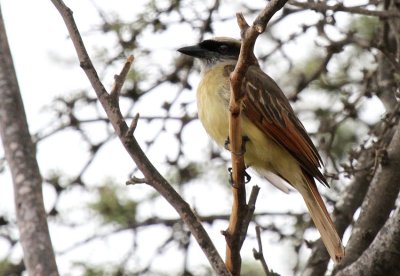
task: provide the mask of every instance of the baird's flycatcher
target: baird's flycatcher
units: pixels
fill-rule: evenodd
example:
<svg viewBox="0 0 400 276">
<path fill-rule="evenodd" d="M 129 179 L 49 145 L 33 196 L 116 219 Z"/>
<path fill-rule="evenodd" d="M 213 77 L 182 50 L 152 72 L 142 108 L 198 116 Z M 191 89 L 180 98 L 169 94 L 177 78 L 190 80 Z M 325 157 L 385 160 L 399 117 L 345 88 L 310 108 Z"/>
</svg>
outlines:
<svg viewBox="0 0 400 276">
<path fill-rule="evenodd" d="M 242 135 L 248 137 L 244 158 L 247 167 L 251 167 L 271 183 L 283 191 L 288 193 L 287 182 L 300 192 L 307 206 L 311 216 L 332 259 L 337 263 L 344 255 L 344 248 L 338 234 L 322 199 L 316 187 L 315 178 L 328 187 L 326 179 L 319 169 L 322 164 L 321 158 L 302 124 L 295 114 L 283 92 L 274 81 L 260 69 L 258 62 L 254 60 L 245 74 L 241 88 L 245 93 L 241 115 L 242 125 Z M 182 53 L 199 59 L 203 66 L 202 79 L 197 90 L 197 101 L 199 118 L 207 132 L 219 145 L 223 145 L 229 133 L 229 119 L 230 75 L 234 69 L 238 59 L 241 45 L 240 41 L 230 38 L 218 37 L 213 39 L 206 40 L 194 46 L 184 47 L 177 50 Z"/>
</svg>

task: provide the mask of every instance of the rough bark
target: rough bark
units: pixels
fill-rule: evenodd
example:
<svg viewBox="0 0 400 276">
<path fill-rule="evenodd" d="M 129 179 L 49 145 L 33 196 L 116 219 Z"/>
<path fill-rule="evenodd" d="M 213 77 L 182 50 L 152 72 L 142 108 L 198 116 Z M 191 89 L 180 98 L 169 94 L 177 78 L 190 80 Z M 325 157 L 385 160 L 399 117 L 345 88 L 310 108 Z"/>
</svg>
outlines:
<svg viewBox="0 0 400 276">
<path fill-rule="evenodd" d="M 354 276 L 373 275 L 381 275 L 392 276 L 399 275 L 400 267 L 399 256 L 400 258 L 400 209 L 399 206 L 393 214 L 387 221 L 370 246 L 357 261 L 353 262 L 352 264 L 335 275 L 338 276 L 343 276 L 350 275 Z"/>
<path fill-rule="evenodd" d="M 333 215 L 333 219 L 340 235 L 342 236 L 344 232 L 351 223 L 355 211 L 362 205 L 362 212 L 353 230 L 350 240 L 346 246 L 346 256 L 342 263 L 334 270 L 336 272 L 342 269 L 356 260 L 371 243 L 374 238 L 385 222 L 392 208 L 399 189 L 398 185 L 395 183 L 384 182 L 382 178 L 385 169 L 375 171 L 374 178 L 370 189 L 371 176 L 369 170 L 361 170 L 355 173 L 353 182 L 346 189 L 337 203 Z M 396 86 L 393 76 L 395 75 L 395 69 L 388 57 L 381 53 L 379 56 L 378 77 L 378 85 L 379 87 L 377 95 L 386 108 L 387 114 L 390 115 L 397 112 L 398 104 L 395 96 Z M 303 276 L 316 276 L 323 275 L 326 271 L 329 261 L 329 257 L 325 250 L 321 241 L 318 241 L 313 248 L 313 252 L 309 260 L 303 273 Z M 386 50 L 398 56 L 397 46 L 398 24 L 392 24 L 399 20 L 389 20 L 383 21 L 382 45 Z M 377 128 L 376 136 L 380 138 L 382 145 L 388 145 L 392 140 L 396 129 L 383 130 L 389 127 L 385 122 L 381 122 Z M 375 148 L 371 148 L 362 152 L 359 159 L 359 168 L 367 167 L 375 157 Z M 398 12 L 393 0 L 386 0 L 384 10 L 394 15 Z"/>
<path fill-rule="evenodd" d="M 339 270 L 349 265 L 357 260 L 371 244 L 374 239 L 385 223 L 394 207 L 400 188 L 400 159 L 400 130 L 396 132 L 387 151 L 387 161 L 379 168 L 374 177 L 365 199 L 361 207 L 361 211 L 360 216 L 353 229 L 348 245 L 348 249 L 345 257 L 342 262 L 337 268 Z M 370 262 L 376 262 L 376 260 L 371 259 Z M 383 247 L 381 251 L 385 250 Z"/>
<path fill-rule="evenodd" d="M 388 137 L 381 137 L 383 146 L 381 150 L 384 155 L 387 153 L 387 158 L 388 162 L 381 162 L 381 166 L 376 172 L 372 181 L 366 197 L 361 207 L 361 211 L 360 216 L 353 229 L 348 245 L 347 254 L 342 263 L 337 267 L 336 271 L 342 270 L 344 267 L 348 266 L 361 257 L 376 237 L 378 233 L 385 224 L 393 208 L 400 189 L 400 171 L 397 169 L 400 164 L 400 160 L 399 125 L 389 132 L 391 141 L 387 151 L 385 145 L 389 144 Z M 382 91 L 379 96 L 386 108 L 388 113 L 397 112 L 398 104 L 395 98 L 395 93 L 397 86 L 393 77 L 395 73 L 395 68 L 390 65 L 388 58 L 381 55 L 378 71 L 379 84 Z M 396 56 L 399 56 L 398 45 L 399 41 L 398 36 L 399 24 L 390 20 L 384 23 L 384 34 L 382 40 L 382 44 L 385 48 L 384 52 L 389 52 Z M 395 1 L 386 1 L 385 9 L 394 12 L 398 12 Z M 369 262 L 376 262 L 378 259 L 370 259 Z M 378 252 L 384 249 L 380 248 Z"/>
<path fill-rule="evenodd" d="M 16 212 L 21 244 L 23 249 L 24 257 L 24 261 L 28 274 L 32 276 L 46 275 L 53 276 L 58 275 L 57 267 L 49 233 L 44 206 L 42 192 L 42 181 L 38 165 L 35 154 L 35 146 L 29 133 L 27 121 L 12 59 L 7 38 L 3 20 L 0 8 L 0 128 L 0 132 L 7 162 L 11 171 L 14 187 L 15 202 Z"/>
</svg>

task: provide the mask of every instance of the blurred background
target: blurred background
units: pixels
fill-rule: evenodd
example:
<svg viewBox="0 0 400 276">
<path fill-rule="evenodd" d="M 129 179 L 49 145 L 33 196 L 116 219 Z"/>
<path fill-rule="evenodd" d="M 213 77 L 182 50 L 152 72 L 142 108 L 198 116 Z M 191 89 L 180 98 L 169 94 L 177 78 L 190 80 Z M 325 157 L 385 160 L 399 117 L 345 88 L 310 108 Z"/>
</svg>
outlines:
<svg viewBox="0 0 400 276">
<path fill-rule="evenodd" d="M 171 206 L 148 185 L 125 186 L 129 177 L 141 175 L 115 135 L 79 63 L 62 19 L 50 1 L 23 1 L 1 0 L 2 10 L 30 128 L 37 148 L 37 157 L 43 178 L 44 197 L 52 240 L 61 275 L 211 275 L 212 270 L 196 242 Z M 121 110 L 129 122 L 138 112 L 140 116 L 135 136 L 155 167 L 163 174 L 199 215 L 222 257 L 225 249 L 225 238 L 219 233 L 227 228 L 231 204 L 230 186 L 228 181 L 229 153 L 219 148 L 210 140 L 197 119 L 195 92 L 200 77 L 198 64 L 175 51 L 180 47 L 194 44 L 214 36 L 241 37 L 234 13 L 242 12 L 250 24 L 265 5 L 266 1 L 175 0 L 105 1 L 103 0 L 65 1 L 71 9 L 90 55 L 106 88 L 111 89 L 114 75 L 120 71 L 127 56 L 133 54 L 135 59 L 121 94 Z M 392 65 L 381 57 L 389 55 L 390 32 L 385 34 L 385 22 L 380 15 L 340 9 L 347 4 L 365 10 L 383 10 L 385 1 L 322 1 L 314 10 L 310 2 L 289 1 L 285 8 L 273 17 L 266 32 L 256 42 L 256 52 L 262 67 L 282 88 L 316 145 L 325 163 L 324 171 L 332 188 L 319 187 L 331 212 L 345 190 L 360 171 L 370 178 L 380 160 L 374 154 L 366 166 L 360 166 L 360 154 L 368 149 L 375 153 L 383 136 L 382 123 L 396 104 L 395 87 L 387 88 L 383 82 Z M 253 258 L 252 249 L 257 248 L 255 225 L 261 226 L 265 257 L 270 268 L 282 275 L 298 275 L 304 269 L 311 254 L 310 246 L 319 236 L 311 221 L 301 196 L 294 190 L 288 196 L 249 171 L 253 178 L 247 185 L 249 191 L 254 184 L 261 187 L 254 217 L 242 250 L 244 275 L 263 275 L 261 264 Z M 0 275 L 22 275 L 24 269 L 16 222 L 10 173 L 0 147 L 1 190 L 0 197 Z M 351 215 L 345 230 L 358 215 L 357 207 Z M 349 227 L 343 239 L 348 240 L 350 233 Z M 398 77 L 390 82 L 397 85 Z"/>
</svg>

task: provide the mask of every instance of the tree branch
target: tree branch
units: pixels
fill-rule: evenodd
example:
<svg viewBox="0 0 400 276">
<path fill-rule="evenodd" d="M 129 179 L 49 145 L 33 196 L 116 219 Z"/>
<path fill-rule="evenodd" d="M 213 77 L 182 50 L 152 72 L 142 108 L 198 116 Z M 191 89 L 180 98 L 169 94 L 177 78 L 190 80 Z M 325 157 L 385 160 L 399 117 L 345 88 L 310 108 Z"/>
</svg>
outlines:
<svg viewBox="0 0 400 276">
<path fill-rule="evenodd" d="M 122 69 L 119 75 L 115 75 L 114 78 L 115 79 L 114 84 L 110 93 L 111 96 L 117 99 L 118 98 L 123 85 L 126 79 L 126 77 L 134 60 L 134 56 L 130 55 L 127 60 Z"/>
<path fill-rule="evenodd" d="M 325 2 L 314 2 L 310 1 L 304 2 L 290 0 L 289 4 L 300 8 L 313 10 L 317 12 L 326 13 L 324 12 L 331 11 L 335 12 L 339 11 L 346 12 L 353 14 L 359 14 L 369 16 L 375 16 L 381 18 L 388 18 L 393 17 L 391 18 L 399 17 L 400 15 L 396 13 L 390 11 L 386 11 L 372 10 L 366 9 L 359 6 L 353 6 L 349 7 L 344 5 L 343 3 L 339 3 L 332 5 L 330 5 Z"/>
<path fill-rule="evenodd" d="M 347 245 L 348 249 L 345 257 L 341 263 L 337 266 L 336 271 L 339 271 L 357 260 L 370 245 L 379 231 L 385 223 L 394 207 L 396 199 L 400 190 L 400 170 L 396 169 L 400 167 L 400 129 L 398 124 L 396 127 L 397 130 L 387 150 L 388 161 L 382 164 L 375 174 L 361 208 L 360 216 L 352 230 L 352 234 Z"/>
<path fill-rule="evenodd" d="M 379 137 L 378 148 L 375 148 L 375 160 L 378 160 L 379 167 L 375 171 L 372 181 L 365 199 L 361 207 L 361 213 L 352 231 L 348 244 L 347 256 L 343 260 L 343 262 L 333 272 L 346 271 L 345 267 L 353 263 L 358 259 L 363 258 L 365 251 L 371 244 L 387 220 L 395 204 L 396 199 L 400 189 L 400 174 L 397 169 L 400 162 L 399 154 L 400 150 L 400 143 L 398 142 L 400 129 L 398 114 L 399 105 L 395 99 L 394 87 L 385 85 L 381 89 L 382 92 L 378 95 L 382 102 L 386 108 L 388 120 L 383 122 Z M 390 56 L 394 57 L 399 55 L 398 44 L 399 46 L 398 34 L 399 24 L 392 25 L 388 24 L 386 31 L 390 30 L 390 34 L 382 33 L 382 43 L 381 48 L 388 50 L 389 55 L 383 50 L 379 57 L 378 78 L 381 83 L 397 83 L 392 74 L 397 67 L 390 62 Z M 385 6 L 385 12 L 399 13 L 398 7 L 394 1 L 386 1 Z M 382 161 L 378 152 L 383 153 L 387 161 Z M 391 19 L 388 22 L 396 21 Z M 371 262 L 376 263 L 371 258 Z"/>
<path fill-rule="evenodd" d="M 233 200 L 232 210 L 228 228 L 225 234 L 227 243 L 226 252 L 226 264 L 230 272 L 234 275 L 240 275 L 241 259 L 240 253 L 241 245 L 240 239 L 246 234 L 241 232 L 248 227 L 243 227 L 244 220 L 243 219 L 247 211 L 246 194 L 244 179 L 245 164 L 244 163 L 244 151 L 245 149 L 242 138 L 241 125 L 241 117 L 242 101 L 244 97 L 244 92 L 241 88 L 242 82 L 249 66 L 253 64 L 258 64 L 254 54 L 254 46 L 257 38 L 265 29 L 268 22 L 275 13 L 284 6 L 287 0 L 273 0 L 263 9 L 253 23 L 253 26 L 249 26 L 242 14 L 237 14 L 237 21 L 241 31 L 241 36 L 242 40 L 240 54 L 237 64 L 230 77 L 231 87 L 231 94 L 229 106 L 230 113 L 229 120 L 229 134 L 231 150 L 232 166 L 232 178 L 233 182 L 232 186 Z"/>
<path fill-rule="evenodd" d="M 352 222 L 355 211 L 360 207 L 366 195 L 373 176 L 370 170 L 356 170 L 354 174 L 354 178 L 352 182 L 345 190 L 336 204 L 334 209 L 332 218 L 335 223 L 336 229 L 341 237 L 346 229 Z M 377 95 L 384 105 L 388 114 L 394 114 L 398 113 L 397 104 L 393 90 L 393 72 L 390 61 L 382 53 L 379 57 L 378 75 L 379 89 L 380 93 Z M 312 254 L 308 261 L 305 269 L 302 275 L 313 276 L 319 276 L 326 272 L 329 261 L 329 257 L 324 248 L 322 241 L 318 241 L 314 245 Z M 392 139 L 395 131 L 388 125 L 395 123 L 391 121 L 389 123 L 382 121 L 373 128 L 378 130 L 374 135 L 378 136 L 382 144 L 388 145 Z M 368 167 L 368 163 L 375 159 L 375 155 L 376 147 L 371 147 L 362 150 L 359 157 L 357 158 L 358 168 Z M 397 48 L 392 45 L 395 40 L 386 39 L 385 32 L 382 32 L 382 39 L 379 40 L 384 44 L 383 48 L 388 49 Z M 396 10 L 388 10 L 387 6 L 383 12 L 384 14 L 398 14 Z M 351 244 L 348 244 L 346 254 L 352 254 Z M 307 6 L 309 3 L 301 3 Z M 381 11 L 373 11 L 377 13 L 381 13 Z M 326 4 L 321 2 L 321 6 Z M 294 3 L 295 1 L 289 2 Z"/>
<path fill-rule="evenodd" d="M 36 158 L 36 149 L 29 132 L 27 120 L 12 59 L 2 15 L 0 10 L 0 128 L 0 132 L 6 158 L 10 168 L 13 180 L 16 214 L 20 237 L 27 274 L 34 276 L 45 275 L 54 276 L 58 275 L 58 271 L 48 228 L 46 212 L 44 206 L 42 188 L 42 180 L 38 164 Z"/>
<path fill-rule="evenodd" d="M 352 223 L 354 214 L 362 204 L 365 198 L 372 181 L 373 173 L 369 169 L 358 170 L 355 168 L 354 178 L 350 185 L 341 193 L 341 197 L 336 204 L 332 214 L 332 218 L 335 224 L 337 230 L 340 237 L 342 237 L 348 226 Z M 330 259 L 321 240 L 318 240 L 313 246 L 312 254 L 307 263 L 303 272 L 303 275 L 312 276 L 318 276 L 325 273 Z M 393 129 L 392 124 L 396 122 L 396 116 L 393 114 L 397 114 L 398 106 L 389 111 L 392 112 L 393 116 L 389 122 L 383 121 L 379 123 L 376 127 L 379 131 L 375 134 L 379 137 L 383 145 L 387 145 L 392 141 L 395 130 Z M 357 160 L 358 166 L 360 168 L 368 167 L 367 164 L 376 158 L 376 147 L 372 147 L 367 149 L 362 150 Z M 347 250 L 346 255 L 351 254 L 351 250 L 349 245 L 346 245 Z M 380 96 L 390 91 L 388 90 Z"/>
<path fill-rule="evenodd" d="M 400 252 L 399 250 L 400 246 L 400 207 L 397 208 L 390 218 L 389 218 L 372 243 L 364 252 L 359 259 L 358 259 L 349 266 L 337 273 L 336 276 L 357 275 L 397 275 L 400 270 L 400 264 L 399 260 Z"/>
<path fill-rule="evenodd" d="M 86 50 L 82 39 L 73 17 L 72 12 L 61 0 L 51 0 L 63 18 L 76 51 L 82 68 L 86 74 L 116 133 L 127 151 L 145 177 L 146 183 L 150 185 L 160 193 L 175 209 L 188 227 L 202 249 L 216 273 L 219 275 L 230 275 L 225 266 L 214 245 L 199 220 L 193 212 L 190 207 L 161 175 L 151 163 L 146 156 L 132 135 L 126 135 L 130 132 L 118 106 L 118 101 L 114 101 L 111 94 L 109 95 L 100 80 Z"/>
<path fill-rule="evenodd" d="M 263 254 L 263 250 L 261 236 L 260 226 L 256 226 L 256 234 L 258 246 L 258 252 L 254 247 L 253 250 L 253 255 L 255 259 L 260 261 L 262 265 L 264 272 L 266 276 L 274 276 L 274 274 L 269 268 L 266 262 L 265 258 Z"/>
</svg>

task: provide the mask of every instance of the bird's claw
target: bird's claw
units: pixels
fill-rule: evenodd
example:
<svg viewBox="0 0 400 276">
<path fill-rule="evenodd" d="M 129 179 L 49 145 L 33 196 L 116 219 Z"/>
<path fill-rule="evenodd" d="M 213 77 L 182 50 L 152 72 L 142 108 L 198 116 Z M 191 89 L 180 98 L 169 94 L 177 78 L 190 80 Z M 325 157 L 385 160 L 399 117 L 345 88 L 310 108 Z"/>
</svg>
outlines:
<svg viewBox="0 0 400 276">
<path fill-rule="evenodd" d="M 244 135 L 243 137 L 242 135 L 242 143 L 240 152 L 236 152 L 235 154 L 239 156 L 244 154 L 246 151 L 246 143 L 250 140 L 248 136 Z M 230 139 L 228 135 L 224 143 L 224 148 L 229 151 L 231 151 L 230 146 Z"/>
<path fill-rule="evenodd" d="M 228 135 L 224 142 L 224 148 L 229 151 L 230 151 L 229 144 L 230 146 L 230 139 Z"/>
<path fill-rule="evenodd" d="M 251 180 L 251 176 L 248 174 L 246 170 L 244 170 L 244 183 L 246 184 L 250 182 Z M 228 168 L 229 176 L 229 182 L 231 185 L 232 187 L 234 184 L 232 174 L 232 168 L 230 167 Z"/>
</svg>

